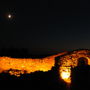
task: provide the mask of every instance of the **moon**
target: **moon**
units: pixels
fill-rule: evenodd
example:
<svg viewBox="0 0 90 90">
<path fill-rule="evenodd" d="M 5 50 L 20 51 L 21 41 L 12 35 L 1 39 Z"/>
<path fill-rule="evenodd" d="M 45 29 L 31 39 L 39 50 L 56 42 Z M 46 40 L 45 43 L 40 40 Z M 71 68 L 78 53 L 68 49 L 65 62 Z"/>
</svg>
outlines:
<svg viewBox="0 0 90 90">
<path fill-rule="evenodd" d="M 12 15 L 10 14 L 8 14 L 8 18 L 11 19 L 12 17 Z"/>
</svg>

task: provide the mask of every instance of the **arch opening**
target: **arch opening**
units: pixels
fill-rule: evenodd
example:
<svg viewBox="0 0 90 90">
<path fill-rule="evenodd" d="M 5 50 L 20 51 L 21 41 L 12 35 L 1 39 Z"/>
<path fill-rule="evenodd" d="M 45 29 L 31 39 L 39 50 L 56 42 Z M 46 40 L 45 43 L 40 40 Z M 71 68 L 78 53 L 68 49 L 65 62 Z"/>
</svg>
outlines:
<svg viewBox="0 0 90 90">
<path fill-rule="evenodd" d="M 77 65 L 78 66 L 84 65 L 88 65 L 88 59 L 87 59 L 84 57 L 80 57 L 77 62 L 78 62 Z"/>
</svg>

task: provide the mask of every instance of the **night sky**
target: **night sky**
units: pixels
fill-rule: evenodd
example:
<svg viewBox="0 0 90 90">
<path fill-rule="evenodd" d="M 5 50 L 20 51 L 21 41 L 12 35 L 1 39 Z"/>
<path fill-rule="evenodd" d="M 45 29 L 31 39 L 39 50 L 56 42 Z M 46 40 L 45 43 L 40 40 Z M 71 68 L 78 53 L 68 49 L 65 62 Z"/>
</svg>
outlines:
<svg viewBox="0 0 90 90">
<path fill-rule="evenodd" d="M 72 1 L 66 0 L 57 0 L 59 1 L 53 0 L 49 1 L 45 0 L 40 0 L 42 1 L 36 0 L 28 0 L 30 1 L 22 0 L 16 0 L 15 2 L 12 0 L 12 2 L 8 0 L 5 1 L 3 0 L 1 1 L 0 2 L 0 48 L 26 48 L 31 52 L 29 53 L 38 54 L 42 54 L 57 53 L 63 50 L 70 50 L 77 49 L 81 48 L 90 49 L 90 5 L 88 1 L 86 0 L 70 0 Z M 14 17 L 11 19 L 8 18 L 8 14 L 10 14 Z"/>
</svg>

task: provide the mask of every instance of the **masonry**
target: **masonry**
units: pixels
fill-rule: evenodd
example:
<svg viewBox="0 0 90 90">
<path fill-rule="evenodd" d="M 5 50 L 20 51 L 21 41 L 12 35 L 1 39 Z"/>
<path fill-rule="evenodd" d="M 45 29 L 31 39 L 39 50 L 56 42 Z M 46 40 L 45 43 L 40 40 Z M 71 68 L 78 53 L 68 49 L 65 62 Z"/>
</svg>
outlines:
<svg viewBox="0 0 90 90">
<path fill-rule="evenodd" d="M 71 81 L 71 76 L 70 78 L 71 74 L 71 68 L 73 68 L 77 66 L 78 65 L 78 61 L 80 58 L 84 58 L 88 61 L 86 61 L 89 66 L 90 64 L 90 50 L 85 49 L 87 50 L 82 49 L 84 50 L 75 50 L 67 53 L 61 56 L 55 57 L 59 59 L 56 59 L 59 61 L 57 63 L 59 64 L 57 64 L 59 68 L 58 71 L 60 75 L 60 76 L 65 82 L 70 83 Z"/>
</svg>

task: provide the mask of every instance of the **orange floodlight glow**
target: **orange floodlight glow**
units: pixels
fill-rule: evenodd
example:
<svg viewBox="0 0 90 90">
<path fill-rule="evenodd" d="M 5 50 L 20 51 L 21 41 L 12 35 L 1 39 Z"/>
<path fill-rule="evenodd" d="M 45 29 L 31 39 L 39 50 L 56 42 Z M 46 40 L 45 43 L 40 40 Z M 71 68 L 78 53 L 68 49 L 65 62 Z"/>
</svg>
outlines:
<svg viewBox="0 0 90 90">
<path fill-rule="evenodd" d="M 71 73 L 71 68 L 69 67 L 63 67 L 61 68 L 59 74 L 60 72 L 60 76 L 65 82 L 70 83 L 71 83 L 71 77 L 70 79 Z"/>
<path fill-rule="evenodd" d="M 58 76 L 61 78 L 67 83 L 71 83 L 71 68 L 73 68 L 77 66 L 78 60 L 79 58 L 83 57 L 87 59 L 88 65 L 90 65 L 90 50 L 82 50 L 78 51 L 74 51 L 68 54 L 67 52 L 60 53 L 56 55 L 51 56 L 44 58 L 38 59 L 26 58 L 28 59 L 24 58 L 16 58 L 4 57 L 0 57 L 0 73 L 5 72 L 7 72 L 7 70 L 10 75 L 14 75 L 18 77 L 22 74 L 28 73 L 29 74 L 33 72 L 40 71 L 46 72 L 52 69 L 53 66 L 54 68 L 55 64 L 55 57 L 61 56 L 60 57 L 58 63 L 59 67 L 58 71 L 60 75 Z"/>
<path fill-rule="evenodd" d="M 16 58 L 4 57 L 0 57 L 0 72 L 8 71 L 9 69 L 9 72 L 11 75 L 20 76 L 20 74 L 24 74 L 25 70 L 27 73 L 31 73 L 37 71 L 43 71 L 43 72 L 51 70 L 51 69 L 54 65 L 54 58 L 50 58 L 38 59 L 20 59 Z"/>
<path fill-rule="evenodd" d="M 62 53 L 55 55 L 44 58 L 38 59 L 26 58 L 28 59 L 24 58 L 16 58 L 4 57 L 0 57 L 0 73 L 5 72 L 7 72 L 7 70 L 10 75 L 14 75 L 18 77 L 19 76 L 21 75 L 19 74 L 29 73 L 29 74 L 36 71 L 41 71 L 46 72 L 52 69 L 53 66 L 54 68 L 55 62 L 55 57 L 60 56 L 58 55 L 62 55 L 65 53 Z"/>
</svg>

